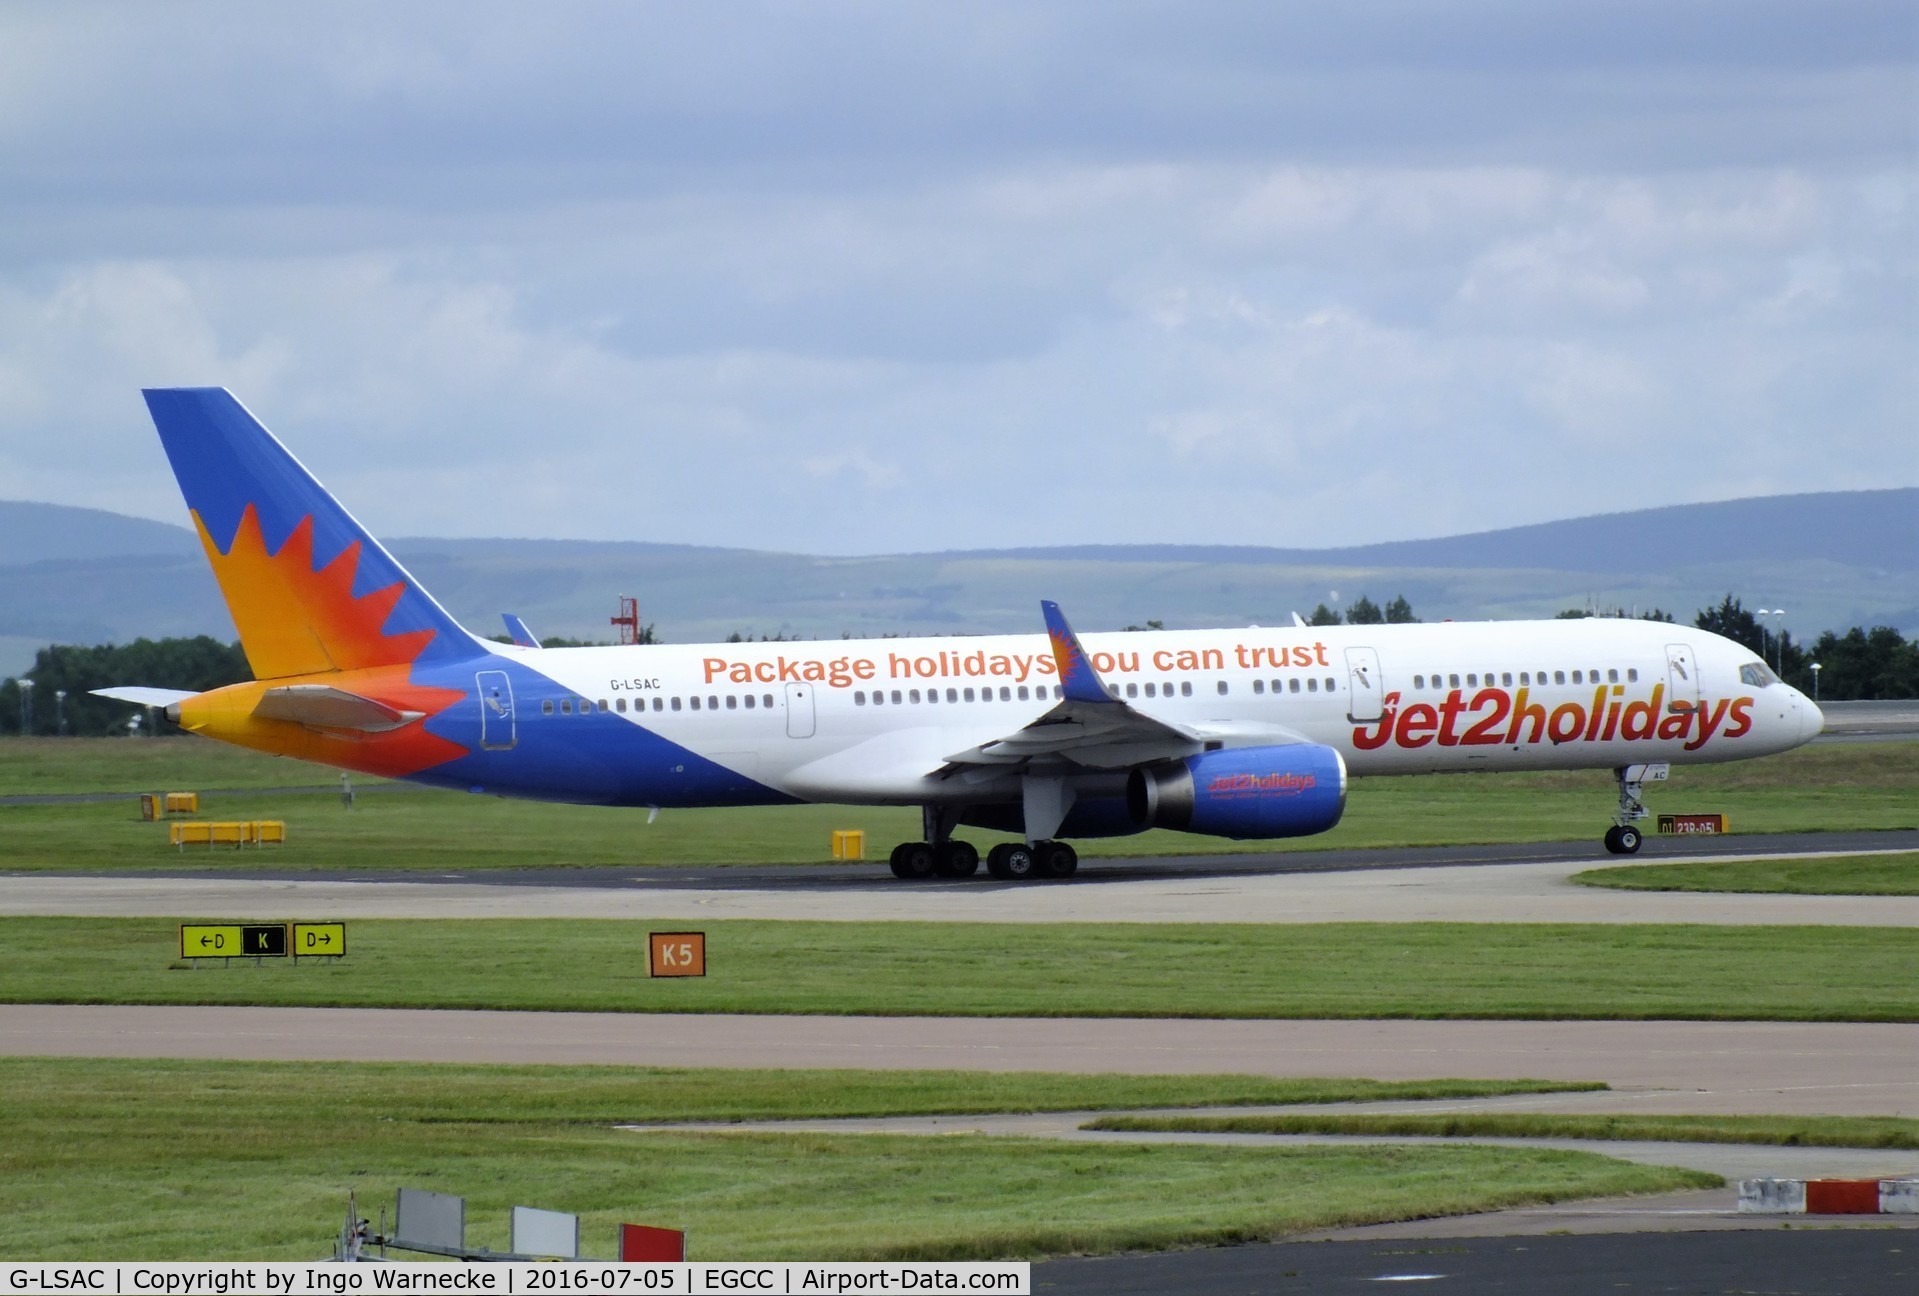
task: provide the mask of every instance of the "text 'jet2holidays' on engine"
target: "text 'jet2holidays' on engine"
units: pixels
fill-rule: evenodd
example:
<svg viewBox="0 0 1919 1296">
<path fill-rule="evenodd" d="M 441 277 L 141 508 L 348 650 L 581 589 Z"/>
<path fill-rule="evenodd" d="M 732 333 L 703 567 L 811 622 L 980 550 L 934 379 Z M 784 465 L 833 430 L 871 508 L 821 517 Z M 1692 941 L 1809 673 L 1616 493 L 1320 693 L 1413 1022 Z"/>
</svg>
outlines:
<svg viewBox="0 0 1919 1296">
<path fill-rule="evenodd" d="M 138 687 L 100 693 L 158 707 L 185 730 L 238 745 L 391 778 L 503 796 L 631 807 L 700 807 L 811 802 L 920 807 L 924 838 L 894 848 L 891 869 L 902 878 L 969 876 L 981 862 L 962 826 L 1018 834 L 986 856 L 998 879 L 1071 876 L 1079 860 L 1066 839 L 1127 834 L 1158 827 L 1232 839 L 1278 839 L 1326 832 L 1342 817 L 1349 776 L 1459 771 L 1612 769 L 1619 805 L 1605 844 L 1617 854 L 1639 849 L 1643 786 L 1679 762 L 1724 762 L 1781 752 L 1807 742 L 1823 725 L 1819 710 L 1743 646 L 1701 630 L 1623 619 L 1311 627 L 1076 634 L 1057 604 L 1041 603 L 1045 634 L 800 643 L 615 646 L 543 649 L 510 617 L 517 644 L 494 643 L 464 630 L 227 390 L 201 388 L 148 390 L 146 400 L 256 679 L 198 694 Z"/>
</svg>

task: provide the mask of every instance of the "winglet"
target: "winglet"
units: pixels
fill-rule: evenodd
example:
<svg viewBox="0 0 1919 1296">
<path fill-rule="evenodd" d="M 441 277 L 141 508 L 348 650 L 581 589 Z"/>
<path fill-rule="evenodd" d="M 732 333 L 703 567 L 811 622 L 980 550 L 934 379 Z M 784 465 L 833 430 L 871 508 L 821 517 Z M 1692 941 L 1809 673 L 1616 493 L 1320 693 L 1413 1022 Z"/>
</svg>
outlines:
<svg viewBox="0 0 1919 1296">
<path fill-rule="evenodd" d="M 502 614 L 509 635 L 513 643 L 521 647 L 534 648 L 542 647 L 540 642 L 519 616 L 508 613 Z"/>
<path fill-rule="evenodd" d="M 1109 703 L 1113 701 L 1057 603 L 1046 600 L 1041 601 L 1058 675 L 1066 701 Z"/>
</svg>

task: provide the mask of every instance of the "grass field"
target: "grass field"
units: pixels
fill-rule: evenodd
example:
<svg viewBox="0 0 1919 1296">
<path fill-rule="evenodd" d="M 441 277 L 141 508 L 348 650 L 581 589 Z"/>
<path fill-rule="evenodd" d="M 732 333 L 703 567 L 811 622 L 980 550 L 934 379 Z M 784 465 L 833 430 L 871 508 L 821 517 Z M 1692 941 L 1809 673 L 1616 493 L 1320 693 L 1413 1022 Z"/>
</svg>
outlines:
<svg viewBox="0 0 1919 1296">
<path fill-rule="evenodd" d="M 0 795 L 238 789 L 202 797 L 203 818 L 281 818 L 289 823 L 290 842 L 262 853 L 180 852 L 167 845 L 164 826 L 138 822 L 136 801 L 0 807 L 0 869 L 23 871 L 127 871 L 264 866 L 294 870 L 414 870 L 821 862 L 836 828 L 865 829 L 869 854 L 881 861 L 894 842 L 919 836 L 919 814 L 911 809 L 821 806 L 667 811 L 651 826 L 640 811 L 513 801 L 405 786 L 372 790 L 349 813 L 334 792 L 292 793 L 285 787 L 337 786 L 336 771 L 196 740 L 0 739 Z M 1596 839 L 1612 813 L 1613 784 L 1604 770 L 1577 773 L 1382 778 L 1355 782 L 1343 823 L 1327 834 L 1295 841 L 1239 843 L 1164 831 L 1079 843 L 1087 855 L 1149 855 Z M 1919 743 L 1817 745 L 1752 763 L 1680 768 L 1656 796 L 1658 809 L 1726 811 L 1740 833 L 1919 827 Z M 993 833 L 967 832 L 979 844 L 1000 839 Z"/>
<path fill-rule="evenodd" d="M 1919 1150 L 1919 1120 L 1884 1117 L 1782 1116 L 1570 1115 L 1539 1113 L 1405 1113 L 1381 1114 L 1288 1113 L 1240 1116 L 1111 1116 L 1088 1122 L 1084 1128 L 1099 1130 L 1222 1133 L 1396 1135 L 1465 1138 L 1486 1137 L 1699 1142 Z"/>
<path fill-rule="evenodd" d="M 1279 1018 L 1560 1018 L 1919 1021 L 1919 929 L 1479 924 L 1047 924 L 706 922 L 709 975 L 702 979 L 649 979 L 641 923 L 585 920 L 365 920 L 348 923 L 348 958 L 338 964 L 210 964 L 170 971 L 179 949 L 174 919 L 0 917 L 0 1000 L 18 1002 L 206 1003 L 595 1011 L 903 1015 Z"/>
<path fill-rule="evenodd" d="M 1571 880 L 1584 885 L 1628 890 L 1838 895 L 1919 895 L 1919 851 L 1865 856 L 1842 856 L 1816 859 L 1748 860 L 1713 863 L 1655 864 L 1590 870 L 1573 875 Z"/>
<path fill-rule="evenodd" d="M 1715 1176 L 1626 1164 L 1585 1153 L 1463 1147 L 1282 1150 L 1054 1143 L 1022 1139 L 616 1131 L 608 1119 L 642 1119 L 662 1106 L 648 1091 L 664 1080 L 688 1110 L 789 1111 L 808 1094 L 828 1105 L 891 1079 L 854 1073 L 657 1073 L 545 1068 L 480 1068 L 0 1059 L 0 1254 L 10 1259 L 313 1259 L 325 1254 L 351 1189 L 373 1211 L 405 1185 L 467 1196 L 468 1244 L 505 1250 L 509 1207 L 529 1203 L 582 1214 L 586 1254 L 610 1256 L 617 1222 L 685 1227 L 694 1259 L 1014 1258 L 1236 1242 L 1302 1229 L 1571 1198 L 1717 1185 Z M 956 1075 L 938 1083 L 956 1090 L 982 1080 Z M 1204 1077 L 1191 1092 L 1216 1091 L 1223 1082 Z M 1024 1077 L 1070 1087 L 1078 1077 Z"/>
</svg>

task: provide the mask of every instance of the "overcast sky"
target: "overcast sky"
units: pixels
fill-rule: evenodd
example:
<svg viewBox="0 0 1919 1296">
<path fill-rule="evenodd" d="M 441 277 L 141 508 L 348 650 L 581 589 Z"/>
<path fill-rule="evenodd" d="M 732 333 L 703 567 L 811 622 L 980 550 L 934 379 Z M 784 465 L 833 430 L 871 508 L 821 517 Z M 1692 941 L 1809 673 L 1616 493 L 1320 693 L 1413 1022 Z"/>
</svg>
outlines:
<svg viewBox="0 0 1919 1296">
<path fill-rule="evenodd" d="M 1379 4 L 1231 3 L 383 4 L 24 3 L 0 3 L 0 495 L 185 519 L 136 389 L 144 385 L 228 385 L 378 534 L 634 538 L 842 554 L 1032 544 L 1165 541 L 1321 546 L 1429 536 L 1645 506 L 1797 491 L 1919 484 L 1919 6 L 1894 3 L 1467 0 Z"/>
</svg>

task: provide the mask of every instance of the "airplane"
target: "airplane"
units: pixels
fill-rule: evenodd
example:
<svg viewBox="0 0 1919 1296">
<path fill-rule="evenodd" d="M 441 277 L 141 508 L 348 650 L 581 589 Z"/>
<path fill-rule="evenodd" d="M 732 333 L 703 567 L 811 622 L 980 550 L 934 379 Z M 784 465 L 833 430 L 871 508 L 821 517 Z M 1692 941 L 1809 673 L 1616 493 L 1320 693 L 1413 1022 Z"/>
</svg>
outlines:
<svg viewBox="0 0 1919 1296">
<path fill-rule="evenodd" d="M 143 393 L 256 679 L 202 693 L 126 687 L 95 692 L 158 707 L 184 730 L 251 749 L 472 793 L 601 805 L 676 808 L 819 802 L 920 807 L 923 837 L 892 849 L 889 867 L 901 879 L 972 876 L 981 862 L 961 826 L 1016 834 L 987 853 L 987 873 L 1003 880 L 1073 876 L 1079 855 L 1067 841 L 1166 828 L 1231 840 L 1278 839 L 1322 833 L 1341 820 L 1351 777 L 1422 772 L 1611 769 L 1619 800 L 1604 846 L 1617 855 L 1640 850 L 1645 784 L 1664 780 L 1672 764 L 1732 761 L 1782 752 L 1809 741 L 1823 726 L 1820 710 L 1744 646 L 1700 629 L 1625 619 L 1374 625 L 1256 627 L 1076 635 L 1056 602 L 1041 602 L 1045 633 L 852 641 L 542 648 L 516 616 L 508 645 L 466 631 L 225 388 L 174 388 Z"/>
</svg>

